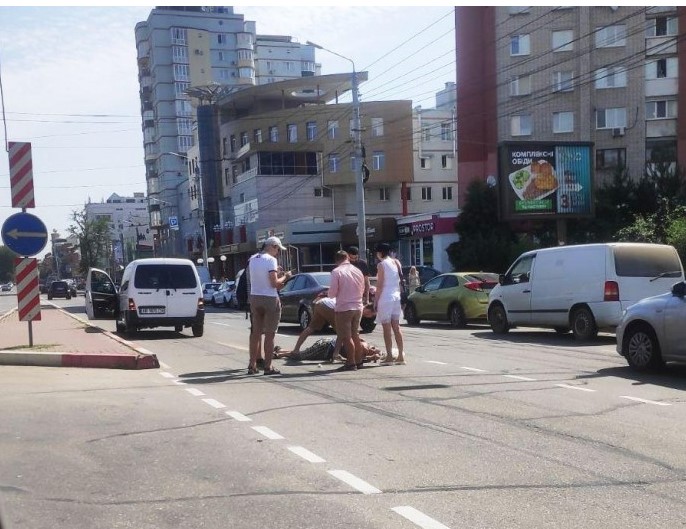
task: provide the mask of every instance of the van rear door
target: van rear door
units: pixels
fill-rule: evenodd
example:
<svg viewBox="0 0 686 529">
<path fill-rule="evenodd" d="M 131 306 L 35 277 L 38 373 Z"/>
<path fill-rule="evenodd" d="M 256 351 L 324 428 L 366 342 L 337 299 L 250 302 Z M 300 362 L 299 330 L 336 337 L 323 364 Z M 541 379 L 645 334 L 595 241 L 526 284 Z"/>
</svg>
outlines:
<svg viewBox="0 0 686 529">
<path fill-rule="evenodd" d="M 198 299 L 203 296 L 194 267 L 191 265 L 175 264 L 173 265 L 167 265 L 169 274 L 169 284 L 166 290 L 167 294 L 167 315 L 170 317 L 187 317 L 196 315 L 198 307 Z"/>
<path fill-rule="evenodd" d="M 644 298 L 669 292 L 674 284 L 684 280 L 683 268 L 677 252 L 673 247 L 665 245 L 647 245 L 618 245 L 613 247 L 614 264 L 619 291 L 621 307 L 625 309 L 629 306 Z"/>
<path fill-rule="evenodd" d="M 138 298 L 137 303 L 138 315 L 143 319 L 147 317 L 187 317 L 195 315 L 197 311 L 198 297 L 202 297 L 195 270 L 191 264 L 149 263 L 151 264 L 140 264 L 136 267 L 134 283 Z"/>
</svg>

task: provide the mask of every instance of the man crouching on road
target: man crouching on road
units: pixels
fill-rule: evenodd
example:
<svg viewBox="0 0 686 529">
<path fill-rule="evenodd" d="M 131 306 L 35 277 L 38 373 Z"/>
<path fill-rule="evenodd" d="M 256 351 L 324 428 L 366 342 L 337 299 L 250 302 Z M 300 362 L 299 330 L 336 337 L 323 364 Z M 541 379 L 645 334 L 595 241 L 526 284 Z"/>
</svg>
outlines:
<svg viewBox="0 0 686 529">
<path fill-rule="evenodd" d="M 332 272 L 328 296 L 336 299 L 335 314 L 336 320 L 336 330 L 339 342 L 346 351 L 350 351 L 345 365 L 338 369 L 342 371 L 357 370 L 358 366 L 362 366 L 363 354 L 359 334 L 360 322 L 363 306 L 362 299 L 365 288 L 365 281 L 361 271 L 350 263 L 347 252 L 337 251 L 335 261 L 337 266 Z"/>
<path fill-rule="evenodd" d="M 276 257 L 280 250 L 286 250 L 278 237 L 270 237 L 265 241 L 262 253 L 251 257 L 249 264 L 250 290 L 250 307 L 253 330 L 250 335 L 250 360 L 247 374 L 258 374 L 258 369 L 256 364 L 263 334 L 264 342 L 262 349 L 264 353 L 264 375 L 280 374 L 280 371 L 272 367 L 272 357 L 274 349 L 274 338 L 281 318 L 281 305 L 278 292 L 291 276 L 290 271 L 280 276 L 278 272 L 279 266 Z"/>
</svg>

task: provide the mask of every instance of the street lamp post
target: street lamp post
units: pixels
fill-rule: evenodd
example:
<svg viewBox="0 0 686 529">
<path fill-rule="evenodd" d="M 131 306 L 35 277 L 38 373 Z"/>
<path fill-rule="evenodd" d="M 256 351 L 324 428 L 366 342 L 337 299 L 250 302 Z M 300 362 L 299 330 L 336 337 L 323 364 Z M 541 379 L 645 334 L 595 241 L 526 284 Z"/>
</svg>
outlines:
<svg viewBox="0 0 686 529">
<path fill-rule="evenodd" d="M 307 40 L 306 44 L 325 51 L 344 59 L 350 62 L 352 66 L 352 100 L 353 122 L 354 146 L 354 155 L 357 166 L 357 171 L 355 175 L 356 199 L 358 206 L 358 246 L 360 254 L 367 260 L 366 229 L 365 194 L 364 189 L 364 170 L 362 160 L 361 126 L 360 119 L 360 109 L 358 83 L 356 68 L 353 60 L 313 42 Z"/>
</svg>

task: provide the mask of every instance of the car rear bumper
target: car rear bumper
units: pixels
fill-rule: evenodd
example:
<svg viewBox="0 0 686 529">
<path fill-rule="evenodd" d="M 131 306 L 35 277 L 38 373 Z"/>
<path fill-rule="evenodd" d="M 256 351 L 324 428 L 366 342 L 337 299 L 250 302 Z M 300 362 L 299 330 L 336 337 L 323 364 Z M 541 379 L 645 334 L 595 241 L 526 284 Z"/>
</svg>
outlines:
<svg viewBox="0 0 686 529">
<path fill-rule="evenodd" d="M 134 311 L 126 311 L 125 320 L 129 326 L 140 328 L 165 327 L 173 327 L 181 325 L 186 327 L 196 325 L 204 325 L 205 310 L 198 310 L 195 316 L 181 317 L 173 317 L 157 315 L 139 315 Z"/>
</svg>

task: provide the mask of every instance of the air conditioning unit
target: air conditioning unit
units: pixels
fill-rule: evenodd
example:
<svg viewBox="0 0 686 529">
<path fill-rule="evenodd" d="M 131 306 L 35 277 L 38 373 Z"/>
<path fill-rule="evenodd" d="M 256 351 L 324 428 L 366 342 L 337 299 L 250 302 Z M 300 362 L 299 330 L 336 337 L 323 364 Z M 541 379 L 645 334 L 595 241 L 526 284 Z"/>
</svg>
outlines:
<svg viewBox="0 0 686 529">
<path fill-rule="evenodd" d="M 616 138 L 617 137 L 623 137 L 625 134 L 625 127 L 618 127 L 612 129 L 612 136 Z"/>
</svg>

